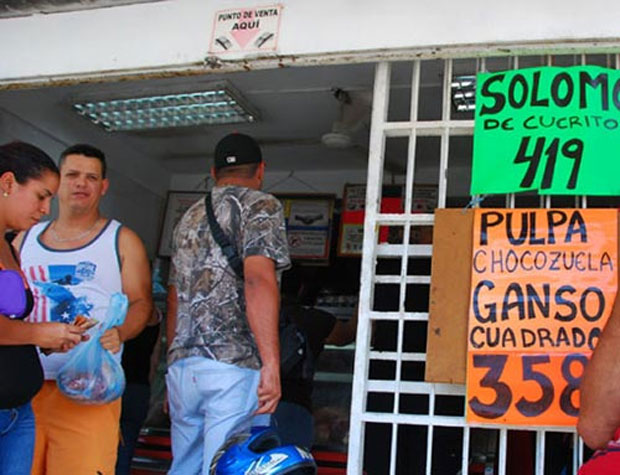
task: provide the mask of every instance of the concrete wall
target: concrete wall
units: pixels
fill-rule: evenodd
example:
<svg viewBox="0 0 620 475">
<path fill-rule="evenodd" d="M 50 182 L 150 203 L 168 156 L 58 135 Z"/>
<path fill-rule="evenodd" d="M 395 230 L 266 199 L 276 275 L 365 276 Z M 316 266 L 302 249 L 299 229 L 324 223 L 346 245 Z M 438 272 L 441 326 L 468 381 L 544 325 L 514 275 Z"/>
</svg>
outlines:
<svg viewBox="0 0 620 475">
<path fill-rule="evenodd" d="M 366 184 L 366 170 L 352 169 L 350 170 L 316 171 L 309 172 L 305 171 L 295 172 L 292 176 L 288 173 L 266 171 L 263 189 L 271 193 L 321 193 L 334 194 L 341 199 L 345 184 Z M 176 174 L 171 177 L 170 190 L 179 191 L 206 191 L 206 173 L 204 174 Z M 469 197 L 468 181 L 460 178 L 465 174 L 470 173 L 467 169 L 456 167 L 451 169 L 448 176 L 448 197 Z M 417 182 L 427 184 L 437 184 L 437 169 L 421 169 L 416 172 Z M 385 173 L 384 178 L 384 184 L 405 184 L 405 175 Z"/>
<path fill-rule="evenodd" d="M 156 193 L 114 168 L 108 167 L 108 176 L 111 184 L 108 192 L 102 201 L 101 209 L 105 216 L 116 218 L 137 232 L 143 240 L 150 256 L 154 258 L 159 234 L 160 219 L 164 203 L 164 193 Z M 34 127 L 25 121 L 0 109 L 0 144 L 15 140 L 20 140 L 28 142 L 41 148 L 57 161 L 62 151 L 73 142 L 52 135 L 40 129 Z M 56 214 L 56 203 L 54 203 L 52 214 Z M 131 151 L 125 157 L 131 161 Z M 110 152 L 106 150 L 108 157 L 112 159 Z"/>
<path fill-rule="evenodd" d="M 472 0 L 460 4 L 452 0 L 436 0 L 432 2 L 356 0 L 279 0 L 283 7 L 278 55 L 282 61 L 294 64 L 293 57 L 313 56 L 319 59 L 325 55 L 352 52 L 374 52 L 432 48 L 435 53 L 441 53 L 442 49 L 473 46 L 480 50 L 504 48 L 508 45 L 532 43 L 544 46 L 554 42 L 588 42 L 596 46 L 618 47 L 617 19 L 620 15 L 620 3 L 613 0 L 593 0 L 589 2 L 578 0 L 522 0 L 518 3 L 487 0 Z M 55 79 L 80 75 L 98 77 L 105 73 L 159 71 L 188 68 L 203 69 L 202 62 L 208 54 L 215 12 L 223 9 L 271 5 L 269 1 L 239 0 L 169 0 L 159 2 L 73 12 L 4 19 L 0 21 L 0 44 L 4 45 L 0 67 L 0 83 L 48 78 Z M 225 59 L 244 58 L 243 53 Z"/>
<path fill-rule="evenodd" d="M 356 183 L 361 184 L 366 183 L 366 170 L 345 170 L 302 172 L 295 172 L 292 176 L 287 172 L 272 172 L 266 171 L 263 190 L 273 193 L 327 193 L 341 197 L 345 183 Z M 190 174 L 174 174 L 171 179 L 170 189 L 177 191 L 205 191 L 206 173 L 202 175 Z"/>
</svg>

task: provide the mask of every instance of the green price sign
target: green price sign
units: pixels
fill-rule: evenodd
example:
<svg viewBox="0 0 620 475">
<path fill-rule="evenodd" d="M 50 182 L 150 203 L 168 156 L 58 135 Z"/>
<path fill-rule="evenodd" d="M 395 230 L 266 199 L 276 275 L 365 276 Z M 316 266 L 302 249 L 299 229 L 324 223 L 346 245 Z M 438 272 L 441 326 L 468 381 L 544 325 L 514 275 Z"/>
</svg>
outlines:
<svg viewBox="0 0 620 475">
<path fill-rule="evenodd" d="M 587 195 L 620 195 L 620 71 L 593 66 L 577 66 L 568 68 L 544 67 L 493 73 L 481 73 L 477 75 L 473 165 L 471 194 L 506 193 L 535 190 L 542 194 Z"/>
</svg>

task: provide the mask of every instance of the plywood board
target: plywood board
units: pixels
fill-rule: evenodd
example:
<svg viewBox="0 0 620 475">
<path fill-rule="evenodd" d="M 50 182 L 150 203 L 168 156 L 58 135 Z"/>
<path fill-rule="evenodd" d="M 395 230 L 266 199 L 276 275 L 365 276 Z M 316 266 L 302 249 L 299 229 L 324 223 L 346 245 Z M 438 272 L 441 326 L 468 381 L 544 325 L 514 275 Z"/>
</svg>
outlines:
<svg viewBox="0 0 620 475">
<path fill-rule="evenodd" d="M 438 382 L 464 384 L 466 375 L 467 328 L 470 293 L 473 213 L 472 209 L 437 209 L 435 213 L 429 315 L 425 380 L 431 382 Z"/>
</svg>

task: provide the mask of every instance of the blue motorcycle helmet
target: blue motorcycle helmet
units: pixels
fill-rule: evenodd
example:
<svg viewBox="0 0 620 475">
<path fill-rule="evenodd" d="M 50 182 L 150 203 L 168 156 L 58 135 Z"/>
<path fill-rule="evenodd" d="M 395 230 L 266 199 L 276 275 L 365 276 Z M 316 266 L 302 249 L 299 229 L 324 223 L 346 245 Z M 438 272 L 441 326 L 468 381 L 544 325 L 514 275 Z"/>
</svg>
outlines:
<svg viewBox="0 0 620 475">
<path fill-rule="evenodd" d="M 229 439 L 217 452 L 211 465 L 210 475 L 316 475 L 317 467 L 312 455 L 304 449 L 294 445 L 282 445 L 278 435 L 271 427 L 255 427 L 248 433 L 240 434 Z"/>
</svg>

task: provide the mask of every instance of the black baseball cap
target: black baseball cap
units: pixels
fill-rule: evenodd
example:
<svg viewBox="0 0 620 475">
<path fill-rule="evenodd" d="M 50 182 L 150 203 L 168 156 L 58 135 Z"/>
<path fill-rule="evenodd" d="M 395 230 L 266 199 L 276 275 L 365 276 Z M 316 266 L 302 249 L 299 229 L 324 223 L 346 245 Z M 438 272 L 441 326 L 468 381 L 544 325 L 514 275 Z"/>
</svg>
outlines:
<svg viewBox="0 0 620 475">
<path fill-rule="evenodd" d="M 226 136 L 219 141 L 215 148 L 214 159 L 214 166 L 216 170 L 226 167 L 245 164 L 262 163 L 262 155 L 261 150 L 257 142 L 251 137 L 247 135 L 239 133 L 233 133 Z"/>
</svg>

